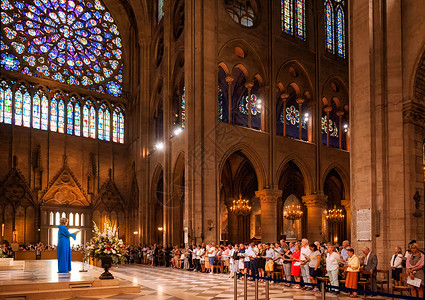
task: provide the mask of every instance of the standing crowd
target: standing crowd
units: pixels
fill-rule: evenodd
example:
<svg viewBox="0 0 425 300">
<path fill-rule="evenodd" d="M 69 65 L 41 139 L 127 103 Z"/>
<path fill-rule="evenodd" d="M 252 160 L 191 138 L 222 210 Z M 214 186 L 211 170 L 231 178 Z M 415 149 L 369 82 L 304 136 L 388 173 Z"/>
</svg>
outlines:
<svg viewBox="0 0 425 300">
<path fill-rule="evenodd" d="M 169 267 L 207 273 L 211 275 L 215 272 L 229 273 L 231 277 L 235 276 L 239 278 L 245 274 L 263 277 L 273 278 L 279 274 L 287 281 L 297 282 L 295 284 L 285 283 L 285 286 L 319 292 L 319 288 L 301 284 L 306 283 L 317 284 L 319 279 L 328 281 L 330 286 L 339 286 L 342 279 L 346 288 L 357 289 L 360 271 L 369 275 L 371 281 L 372 291 L 377 292 L 377 275 L 378 257 L 367 247 L 363 248 L 361 256 L 357 256 L 348 241 L 343 241 L 342 246 L 317 242 L 311 243 L 306 239 L 295 242 L 282 240 L 276 243 L 258 244 L 253 243 L 247 244 L 226 245 L 203 244 L 186 247 L 170 246 L 162 247 L 156 244 L 152 246 L 129 247 L 129 263 L 134 262 L 136 257 L 139 257 L 141 262 L 155 266 L 162 265 Z M 401 275 L 404 271 L 411 280 L 420 279 L 422 283 L 417 287 L 409 283 L 411 296 L 423 297 L 424 283 L 424 255 L 415 241 L 411 241 L 404 256 L 400 247 L 396 247 L 395 252 L 389 262 L 390 273 L 395 285 L 400 284 Z M 351 292 L 350 297 L 357 298 L 357 292 Z M 335 294 L 340 293 L 336 288 L 330 291 Z"/>
<path fill-rule="evenodd" d="M 163 265 L 169 267 L 207 273 L 213 276 L 214 272 L 229 273 L 231 277 L 237 276 L 239 278 L 245 274 L 262 277 L 275 278 L 281 277 L 287 281 L 297 282 L 291 286 L 297 289 L 311 290 L 318 293 L 318 288 L 307 285 L 301 286 L 301 282 L 317 284 L 319 279 L 329 281 L 330 286 L 339 286 L 343 279 L 347 288 L 357 289 L 360 272 L 368 274 L 371 281 L 372 291 L 377 292 L 377 273 L 378 259 L 376 254 L 366 247 L 362 249 L 362 254 L 358 257 L 350 246 L 349 241 L 343 241 L 342 246 L 315 242 L 310 244 L 306 238 L 295 242 L 282 240 L 276 243 L 258 244 L 252 243 L 248 244 L 224 245 L 206 244 L 194 245 L 187 247 L 169 246 L 163 247 L 157 244 L 150 246 L 127 246 L 126 257 L 126 263 L 143 263 L 155 266 Z M 416 241 L 410 241 L 407 250 L 403 255 L 401 247 L 395 247 L 394 252 L 388 263 L 394 286 L 402 284 L 402 277 L 406 277 L 411 296 L 424 297 L 424 255 Z M 13 253 L 17 251 L 35 251 L 39 255 L 41 251 L 56 251 L 54 246 L 46 246 L 41 243 L 26 246 L 22 245 L 3 243 L 0 249 L 0 257 L 13 257 Z M 84 249 L 83 245 L 74 247 L 76 251 Z M 349 297 L 357 297 L 357 292 L 352 292 Z M 338 289 L 333 289 L 332 293 L 338 294 Z M 284 283 L 289 287 L 291 283 Z"/>
</svg>

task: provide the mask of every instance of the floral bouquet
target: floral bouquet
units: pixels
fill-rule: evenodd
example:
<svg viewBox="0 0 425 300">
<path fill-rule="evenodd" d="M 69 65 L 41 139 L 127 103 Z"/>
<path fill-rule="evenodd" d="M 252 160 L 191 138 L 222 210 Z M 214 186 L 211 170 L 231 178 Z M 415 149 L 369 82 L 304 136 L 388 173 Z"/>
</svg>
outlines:
<svg viewBox="0 0 425 300">
<path fill-rule="evenodd" d="M 121 262 L 125 261 L 125 255 L 127 251 L 121 239 L 119 239 L 118 234 L 117 227 L 111 225 L 107 220 L 104 224 L 104 230 L 100 231 L 98 227 L 93 220 L 94 226 L 95 236 L 86 244 L 85 257 L 85 261 L 90 257 L 100 260 L 102 257 L 109 256 L 111 257 L 114 263 Z"/>
</svg>

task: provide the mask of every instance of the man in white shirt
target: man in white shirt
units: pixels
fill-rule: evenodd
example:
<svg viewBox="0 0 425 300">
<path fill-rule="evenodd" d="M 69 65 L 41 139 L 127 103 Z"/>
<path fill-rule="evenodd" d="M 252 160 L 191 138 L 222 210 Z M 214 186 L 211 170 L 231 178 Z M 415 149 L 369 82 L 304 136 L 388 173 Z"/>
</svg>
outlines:
<svg viewBox="0 0 425 300">
<path fill-rule="evenodd" d="M 258 271 L 256 258 L 257 256 L 257 254 L 255 250 L 255 246 L 254 243 L 251 243 L 245 253 L 248 258 L 249 258 L 250 266 L 250 275 L 257 276 L 258 276 Z M 257 251 L 258 253 L 258 250 Z"/>
<path fill-rule="evenodd" d="M 328 254 L 327 252 L 326 264 L 326 268 L 330 283 L 331 286 L 339 286 L 338 276 L 339 270 L 339 264 L 341 261 L 340 255 L 339 254 L 335 252 L 335 249 L 333 245 L 329 245 L 327 248 Z M 331 290 L 333 294 L 339 294 L 338 290 Z"/>
<path fill-rule="evenodd" d="M 303 282 L 306 283 L 311 283 L 310 278 L 309 271 L 309 267 L 307 262 L 311 252 L 307 238 L 303 238 L 301 244 L 301 254 L 300 258 L 301 264 L 301 273 L 303 278 Z M 309 289 L 311 288 L 306 286 L 303 288 Z"/>
</svg>

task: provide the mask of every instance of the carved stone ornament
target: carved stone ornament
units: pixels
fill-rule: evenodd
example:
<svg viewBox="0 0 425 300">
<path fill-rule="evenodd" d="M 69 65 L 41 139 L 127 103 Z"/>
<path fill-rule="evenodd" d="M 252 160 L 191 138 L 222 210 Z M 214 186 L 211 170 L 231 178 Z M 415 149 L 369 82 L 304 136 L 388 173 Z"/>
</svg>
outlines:
<svg viewBox="0 0 425 300">
<path fill-rule="evenodd" d="M 67 165 L 65 158 L 64 161 L 64 165 L 53 178 L 50 182 L 47 188 L 43 191 L 41 199 L 42 203 L 46 205 L 61 205 L 84 206 L 89 206 L 90 204 L 87 196 L 78 182 L 76 178 L 72 172 Z"/>
<path fill-rule="evenodd" d="M 422 217 L 422 214 L 419 209 L 420 207 L 421 195 L 420 197 L 419 191 L 416 191 L 415 196 L 414 194 L 413 199 L 415 202 L 415 206 L 416 210 L 414 214 L 412 215 L 415 217 Z"/>
<path fill-rule="evenodd" d="M 16 208 L 21 205 L 26 206 L 32 206 L 36 203 L 36 199 L 30 189 L 28 184 L 25 179 L 22 173 L 16 168 L 12 168 L 5 177 L 0 183 L 0 204 L 6 205 L 10 203 Z"/>
<path fill-rule="evenodd" d="M 122 197 L 115 184 L 111 178 L 111 175 L 102 186 L 96 198 L 94 203 L 94 207 L 99 210 L 105 209 L 108 211 L 122 211 L 125 207 L 125 203 Z"/>
<path fill-rule="evenodd" d="M 425 129 L 425 107 L 419 103 L 409 100 L 410 101 L 405 101 L 403 104 L 403 117 L 404 123 L 410 123 L 418 126 L 422 128 L 423 129 Z"/>
</svg>

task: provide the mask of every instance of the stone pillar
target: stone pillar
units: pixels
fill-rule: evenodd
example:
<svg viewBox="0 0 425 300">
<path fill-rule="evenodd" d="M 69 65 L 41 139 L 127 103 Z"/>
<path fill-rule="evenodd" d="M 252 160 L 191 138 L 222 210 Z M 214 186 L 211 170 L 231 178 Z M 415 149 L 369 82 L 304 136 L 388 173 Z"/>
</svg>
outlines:
<svg viewBox="0 0 425 300">
<path fill-rule="evenodd" d="M 261 210 L 261 225 L 262 237 L 261 239 L 263 243 L 268 242 L 274 242 L 278 239 L 277 224 L 277 216 L 278 218 L 277 209 L 277 202 L 278 198 L 282 196 L 282 190 L 266 189 L 255 192 L 256 197 L 260 198 Z"/>
<path fill-rule="evenodd" d="M 345 220 L 347 228 L 347 238 L 350 242 L 351 244 L 351 203 L 349 199 L 347 200 L 341 200 L 341 203 L 344 207 L 346 211 L 346 220 Z"/>
<path fill-rule="evenodd" d="M 287 100 L 289 97 L 290 96 L 286 93 L 282 93 L 281 96 L 281 98 L 283 102 L 283 136 L 286 136 L 286 112 Z"/>
<path fill-rule="evenodd" d="M 231 124 L 232 122 L 232 104 L 232 83 L 234 80 L 235 79 L 231 76 L 226 76 L 226 78 L 225 79 L 228 84 L 228 123 Z"/>
<path fill-rule="evenodd" d="M 324 213 L 326 209 L 326 204 L 327 196 L 322 194 L 318 194 L 314 195 L 308 195 L 302 197 L 304 203 L 307 207 L 307 238 L 312 241 L 322 241 L 325 235 L 323 223 L 324 218 Z"/>
<path fill-rule="evenodd" d="M 302 140 L 302 124 L 303 120 L 302 113 L 302 105 L 304 101 L 304 99 L 300 98 L 299 97 L 296 101 L 299 106 L 299 140 Z"/>
</svg>

